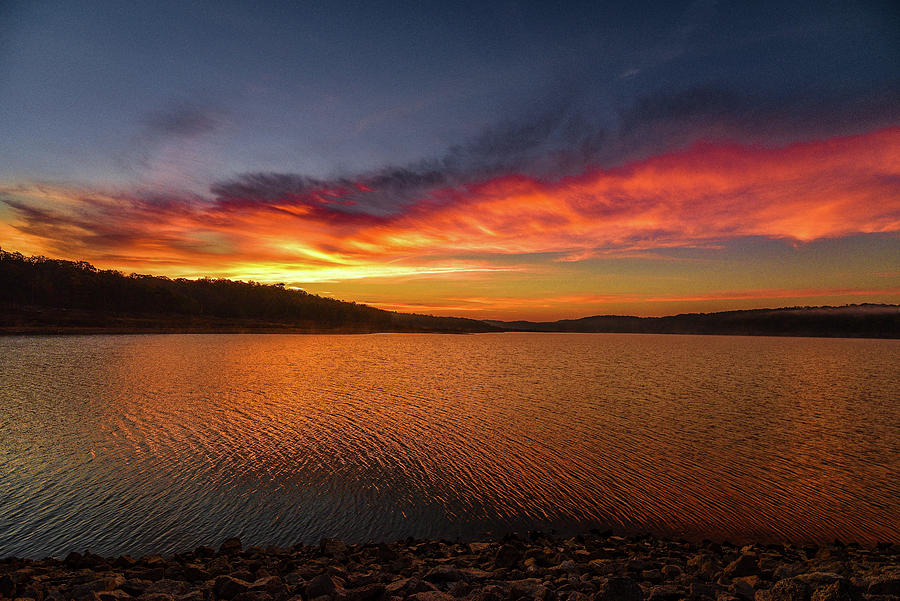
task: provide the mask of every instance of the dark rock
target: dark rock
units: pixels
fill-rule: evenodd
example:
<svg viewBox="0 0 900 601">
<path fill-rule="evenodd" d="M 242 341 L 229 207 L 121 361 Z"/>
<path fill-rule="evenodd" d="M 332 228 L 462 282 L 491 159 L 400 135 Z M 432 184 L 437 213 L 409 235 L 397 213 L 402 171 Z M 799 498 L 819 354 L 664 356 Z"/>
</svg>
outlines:
<svg viewBox="0 0 900 601">
<path fill-rule="evenodd" d="M 809 586 L 802 582 L 794 579 L 785 579 L 779 581 L 763 595 L 757 596 L 765 601 L 810 601 L 810 590 Z"/>
<path fill-rule="evenodd" d="M 251 590 L 239 594 L 234 597 L 232 601 L 273 601 L 273 597 L 267 592 L 263 590 Z"/>
<path fill-rule="evenodd" d="M 389 597 L 394 596 L 407 597 L 422 592 L 427 592 L 439 590 L 434 585 L 426 581 L 416 577 L 398 580 L 387 584 L 385 593 Z"/>
<path fill-rule="evenodd" d="M 319 545 L 320 549 L 320 553 L 330 556 L 343 555 L 348 551 L 346 544 L 342 540 L 334 538 L 322 538 Z"/>
<path fill-rule="evenodd" d="M 513 545 L 505 544 L 500 547 L 494 559 L 494 564 L 496 568 L 507 569 L 515 567 L 521 564 L 524 558 L 522 551 Z"/>
<path fill-rule="evenodd" d="M 211 560 L 207 565 L 208 571 L 214 576 L 226 574 L 232 572 L 232 567 L 227 558 L 222 555 Z"/>
<path fill-rule="evenodd" d="M 246 581 L 226 575 L 216 577 L 214 584 L 213 589 L 218 598 L 231 600 L 239 594 L 248 591 L 251 585 Z"/>
<path fill-rule="evenodd" d="M 227 538 L 221 545 L 219 551 L 220 553 L 228 555 L 232 555 L 240 553 L 242 550 L 242 541 L 238 538 Z"/>
<path fill-rule="evenodd" d="M 307 584 L 306 593 L 308 599 L 314 599 L 321 596 L 333 594 L 336 589 L 336 584 L 329 575 L 321 574 L 314 578 Z"/>
<path fill-rule="evenodd" d="M 546 600 L 554 598 L 549 589 L 543 585 L 541 581 L 537 579 L 523 579 L 509 582 L 510 588 L 510 594 L 513 599 Z"/>
<path fill-rule="evenodd" d="M 152 583 L 151 581 L 142 579 L 130 579 L 121 585 L 121 589 L 130 595 L 136 597 L 142 595 L 149 587 Z"/>
<path fill-rule="evenodd" d="M 0 597 L 13 598 L 15 594 L 16 584 L 10 574 L 5 574 L 0 577 Z"/>
<path fill-rule="evenodd" d="M 434 582 L 455 582 L 464 578 L 464 574 L 457 568 L 451 565 L 443 564 L 433 568 L 425 575 L 424 579 Z"/>
<path fill-rule="evenodd" d="M 868 584 L 867 593 L 871 595 L 891 595 L 900 596 L 900 572 L 894 572 L 880 575 L 870 579 Z"/>
<path fill-rule="evenodd" d="M 266 576 L 259 578 L 252 583 L 250 589 L 252 591 L 257 591 L 261 590 L 266 592 L 274 598 L 279 598 L 284 597 L 287 593 L 287 588 L 285 583 L 281 577 L 277 576 Z"/>
<path fill-rule="evenodd" d="M 448 594 L 438 591 L 429 591 L 417 593 L 410 598 L 416 601 L 455 601 L 455 599 Z"/>
<path fill-rule="evenodd" d="M 685 596 L 686 592 L 680 587 L 671 584 L 652 586 L 647 597 L 647 601 L 679 601 Z"/>
<path fill-rule="evenodd" d="M 138 601 L 174 601 L 174 596 L 164 593 L 148 593 L 138 597 Z"/>
<path fill-rule="evenodd" d="M 186 564 L 183 569 L 184 577 L 189 581 L 195 582 L 208 580 L 212 578 L 212 573 L 205 569 L 200 564 Z"/>
<path fill-rule="evenodd" d="M 131 599 L 131 595 L 120 589 L 115 590 L 98 592 L 97 595 L 101 601 L 125 601 Z"/>
<path fill-rule="evenodd" d="M 743 553 L 735 560 L 726 566 L 723 571 L 725 575 L 731 578 L 741 577 L 753 575 L 759 573 L 758 556 L 753 553 Z"/>
<path fill-rule="evenodd" d="M 643 591 L 637 583 L 630 579 L 626 578 L 608 578 L 600 587 L 594 598 L 594 601 L 643 601 L 644 596 Z"/>
<path fill-rule="evenodd" d="M 152 583 L 145 589 L 144 594 L 159 593 L 164 593 L 174 596 L 182 594 L 189 588 L 186 582 L 167 579 L 162 579 Z"/>
<path fill-rule="evenodd" d="M 852 586 L 845 580 L 837 580 L 826 585 L 817 588 L 811 597 L 811 601 L 859 601 L 861 596 L 853 590 Z"/>
<path fill-rule="evenodd" d="M 377 601 L 381 599 L 385 596 L 385 586 L 380 583 L 373 583 L 344 591 L 344 597 L 346 601 Z"/>
</svg>

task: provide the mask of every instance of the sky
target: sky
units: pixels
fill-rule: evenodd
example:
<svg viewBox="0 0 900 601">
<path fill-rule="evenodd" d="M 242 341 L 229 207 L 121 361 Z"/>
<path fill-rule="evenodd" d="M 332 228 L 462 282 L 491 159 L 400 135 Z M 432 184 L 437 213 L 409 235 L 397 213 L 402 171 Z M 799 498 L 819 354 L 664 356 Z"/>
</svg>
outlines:
<svg viewBox="0 0 900 601">
<path fill-rule="evenodd" d="M 873 302 L 900 303 L 900 9 L 892 2 L 497 2 L 239 2 L 220 1 L 53 2 L 0 2 L 0 248 L 32 255 L 88 261 L 101 268 L 178 277 L 218 277 L 274 283 L 394 310 L 478 318 L 551 320 L 603 314 L 660 315 L 748 308 Z"/>
</svg>

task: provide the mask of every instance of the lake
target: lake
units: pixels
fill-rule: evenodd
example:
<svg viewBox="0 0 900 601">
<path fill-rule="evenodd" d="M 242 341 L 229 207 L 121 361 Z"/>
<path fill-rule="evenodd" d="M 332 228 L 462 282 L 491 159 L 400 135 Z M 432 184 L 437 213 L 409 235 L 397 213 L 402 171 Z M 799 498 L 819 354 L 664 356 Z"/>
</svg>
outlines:
<svg viewBox="0 0 900 601">
<path fill-rule="evenodd" d="M 163 335 L 0 337 L 0 556 L 40 557 L 87 549 L 105 555 L 179 552 L 239 535 L 247 545 L 311 543 L 330 535 L 354 542 L 395 540 L 409 536 L 468 540 L 531 529 L 569 533 L 594 527 L 698 539 L 741 541 L 857 541 L 864 544 L 900 539 L 900 340 L 880 340 L 659 335 L 506 333 L 470 335 L 393 334 L 357 335 Z"/>
</svg>

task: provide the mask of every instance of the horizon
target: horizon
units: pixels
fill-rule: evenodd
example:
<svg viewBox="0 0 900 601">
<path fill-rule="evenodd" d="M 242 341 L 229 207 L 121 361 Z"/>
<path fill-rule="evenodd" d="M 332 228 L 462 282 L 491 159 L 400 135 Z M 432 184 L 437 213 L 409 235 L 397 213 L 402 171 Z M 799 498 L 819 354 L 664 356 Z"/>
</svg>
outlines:
<svg viewBox="0 0 900 601">
<path fill-rule="evenodd" d="M 828 7 L 812 2 L 734 6 L 716 2 L 606 6 L 574 3 L 561 12 L 532 5 L 480 6 L 354 7 L 336 2 L 320 9 L 277 2 L 253 8 L 236 3 L 161 3 L 123 7 L 101 1 L 89 9 L 54 1 L 5 4 L 0 10 L 0 128 L 0 246 L 25 254 L 88 262 L 102 269 L 172 277 L 210 277 L 275 284 L 394 311 L 478 319 L 548 321 L 606 315 L 647 317 L 779 307 L 900 303 L 900 80 L 897 76 L 896 8 L 873 2 Z"/>
</svg>

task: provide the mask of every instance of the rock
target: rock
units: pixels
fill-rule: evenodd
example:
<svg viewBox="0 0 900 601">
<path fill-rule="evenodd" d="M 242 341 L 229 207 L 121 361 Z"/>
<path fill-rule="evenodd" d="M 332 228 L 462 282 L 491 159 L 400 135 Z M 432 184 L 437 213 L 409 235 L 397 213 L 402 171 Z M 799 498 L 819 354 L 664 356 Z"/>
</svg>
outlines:
<svg viewBox="0 0 900 601">
<path fill-rule="evenodd" d="M 218 556 L 210 561 L 207 565 L 208 571 L 214 576 L 222 575 L 230 573 L 232 570 L 231 564 L 225 556 Z"/>
<path fill-rule="evenodd" d="M 152 583 L 152 581 L 141 579 L 130 579 L 121 585 L 121 589 L 130 595 L 136 597 L 142 595 L 149 587 Z"/>
<path fill-rule="evenodd" d="M 894 572 L 880 575 L 870 579 L 867 588 L 867 593 L 871 595 L 891 595 L 900 596 L 900 572 Z"/>
<path fill-rule="evenodd" d="M 417 593 L 410 598 L 416 601 L 455 601 L 455 599 L 448 594 L 438 591 L 429 591 Z"/>
<path fill-rule="evenodd" d="M 860 597 L 852 588 L 846 580 L 836 580 L 829 584 L 817 588 L 811 597 L 811 601 L 858 601 Z"/>
<path fill-rule="evenodd" d="M 344 591 L 344 597 L 346 601 L 376 601 L 385 596 L 385 585 L 378 583 L 372 583 Z"/>
<path fill-rule="evenodd" d="M 744 553 L 731 563 L 727 565 L 723 571 L 725 575 L 731 578 L 742 577 L 757 574 L 759 570 L 757 554 L 752 553 Z"/>
<path fill-rule="evenodd" d="M 678 601 L 685 597 L 685 591 L 680 587 L 669 584 L 664 585 L 659 585 L 651 587 L 646 601 Z"/>
<path fill-rule="evenodd" d="M 755 597 L 756 590 L 760 588 L 760 578 L 755 575 L 751 576 L 739 577 L 733 579 L 730 589 L 737 597 L 752 601 Z"/>
<path fill-rule="evenodd" d="M 98 592 L 97 595 L 101 601 L 124 601 L 132 598 L 132 596 L 120 589 L 115 590 Z"/>
<path fill-rule="evenodd" d="M 184 576 L 187 580 L 192 582 L 205 581 L 211 579 L 213 574 L 198 564 L 186 564 L 183 569 Z M 226 570 L 221 573 L 224 573 Z"/>
<path fill-rule="evenodd" d="M 263 590 L 251 590 L 241 593 L 234 597 L 233 601 L 273 601 L 273 597 L 267 592 Z"/>
<path fill-rule="evenodd" d="M 250 590 L 262 590 L 277 598 L 286 594 L 287 588 L 281 577 L 277 576 L 264 576 L 254 581 L 251 585 Z"/>
<path fill-rule="evenodd" d="M 457 568 L 451 565 L 443 564 L 433 567 L 424 577 L 425 579 L 434 582 L 454 582 L 464 579 L 464 574 Z"/>
<path fill-rule="evenodd" d="M 794 579 L 785 579 L 777 582 L 772 588 L 767 591 L 759 591 L 765 595 L 757 595 L 757 599 L 761 598 L 765 601 L 810 601 L 810 591 L 809 586 L 802 582 Z"/>
<path fill-rule="evenodd" d="M 416 577 L 407 578 L 392 582 L 386 586 L 385 592 L 388 597 L 395 596 L 408 597 L 421 592 L 426 592 L 439 590 L 433 584 Z"/>
<path fill-rule="evenodd" d="M 164 593 L 148 593 L 138 597 L 138 601 L 174 601 L 174 596 Z"/>
<path fill-rule="evenodd" d="M 678 578 L 682 575 L 683 571 L 680 567 L 676 565 L 669 564 L 663 566 L 660 571 L 665 578 L 669 580 L 673 580 Z"/>
<path fill-rule="evenodd" d="M 342 540 L 334 538 L 322 538 L 320 541 L 320 553 L 330 556 L 340 555 L 347 553 L 347 546 Z"/>
<path fill-rule="evenodd" d="M 497 552 L 494 559 L 494 564 L 496 568 L 504 569 L 508 569 L 519 566 L 523 562 L 524 558 L 522 551 L 513 545 L 505 544 L 500 547 Z"/>
<path fill-rule="evenodd" d="M 176 597 L 176 601 L 205 601 L 205 596 L 203 590 L 194 590 L 181 595 Z"/>
<path fill-rule="evenodd" d="M 149 585 L 145 590 L 144 594 L 163 593 L 174 596 L 182 594 L 187 590 L 188 586 L 186 582 L 166 579 L 161 579 Z"/>
<path fill-rule="evenodd" d="M 250 583 L 243 580 L 226 575 L 223 575 L 216 578 L 214 584 L 213 589 L 218 598 L 230 600 L 242 593 L 248 591 L 250 587 Z"/>
<path fill-rule="evenodd" d="M 11 574 L 5 574 L 0 577 L 0 597 L 12 598 L 14 596 L 16 588 L 16 584 L 13 580 Z"/>
<path fill-rule="evenodd" d="M 307 585 L 306 593 L 308 599 L 314 599 L 321 596 L 333 594 L 336 589 L 336 584 L 329 575 L 321 574 L 311 580 Z"/>
<path fill-rule="evenodd" d="M 543 600 L 550 599 L 552 596 L 549 589 L 538 579 L 523 579 L 510 582 L 511 594 L 513 599 L 519 598 Z"/>
<path fill-rule="evenodd" d="M 844 580 L 844 577 L 836 573 L 830 572 L 812 572 L 795 576 L 795 579 L 803 582 L 813 589 L 816 589 L 821 586 L 833 583 L 840 580 Z"/>
<path fill-rule="evenodd" d="M 242 550 L 242 541 L 238 538 L 227 538 L 220 546 L 219 552 L 222 554 L 231 555 L 239 554 Z"/>
<path fill-rule="evenodd" d="M 600 586 L 598 591 L 594 598 L 594 601 L 643 601 L 644 596 L 643 591 L 637 583 L 630 579 L 626 578 L 609 578 Z"/>
</svg>

